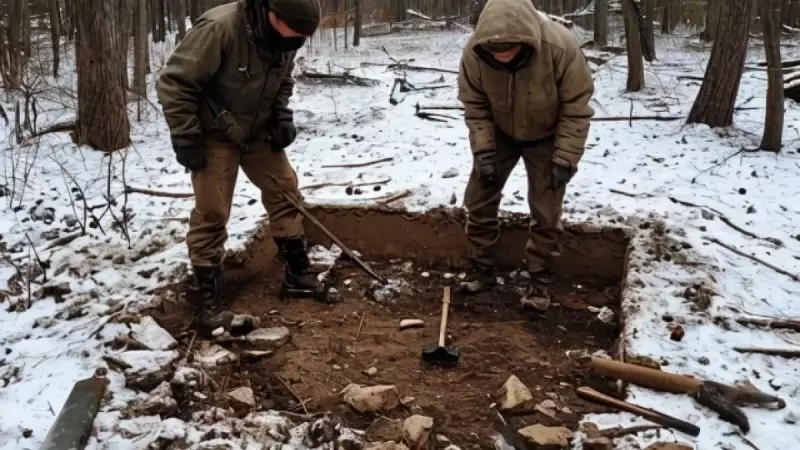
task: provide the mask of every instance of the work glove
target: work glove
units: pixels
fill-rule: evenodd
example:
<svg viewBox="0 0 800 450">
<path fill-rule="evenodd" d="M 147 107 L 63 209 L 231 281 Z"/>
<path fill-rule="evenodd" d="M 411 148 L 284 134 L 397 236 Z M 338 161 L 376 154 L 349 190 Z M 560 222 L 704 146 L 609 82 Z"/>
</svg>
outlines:
<svg viewBox="0 0 800 450">
<path fill-rule="evenodd" d="M 201 145 L 197 146 L 182 146 L 174 148 L 177 162 L 187 169 L 189 171 L 193 172 L 198 172 L 204 168 L 206 164 L 207 155 L 207 151 L 205 147 Z"/>
<path fill-rule="evenodd" d="M 272 151 L 276 152 L 280 152 L 293 143 L 296 137 L 297 133 L 295 126 L 291 121 L 279 121 L 270 128 L 269 134 Z"/>
<path fill-rule="evenodd" d="M 554 162 L 552 172 L 552 186 L 553 190 L 559 190 L 564 188 L 569 182 L 576 173 L 577 169 L 572 167 L 568 166 L 561 165 Z"/>
<path fill-rule="evenodd" d="M 496 185 L 498 181 L 497 178 L 497 154 L 495 149 L 485 149 L 484 150 L 480 150 L 474 153 L 475 165 L 478 171 L 480 180 L 485 184 L 491 186 Z"/>
</svg>

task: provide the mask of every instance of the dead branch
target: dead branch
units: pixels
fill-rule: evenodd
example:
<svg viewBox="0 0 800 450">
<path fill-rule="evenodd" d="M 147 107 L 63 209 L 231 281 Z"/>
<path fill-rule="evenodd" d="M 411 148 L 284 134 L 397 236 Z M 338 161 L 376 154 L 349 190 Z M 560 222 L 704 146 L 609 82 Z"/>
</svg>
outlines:
<svg viewBox="0 0 800 450">
<path fill-rule="evenodd" d="M 741 325 L 749 326 L 751 325 L 774 329 L 787 329 L 800 332 L 800 320 L 763 318 L 756 318 L 742 317 L 734 320 Z"/>
<path fill-rule="evenodd" d="M 663 427 L 654 425 L 642 425 L 638 426 L 634 426 L 625 428 L 621 427 L 616 427 L 605 429 L 600 431 L 601 436 L 612 440 L 626 436 L 648 431 L 663 429 Z"/>
<path fill-rule="evenodd" d="M 389 204 L 411 196 L 411 190 L 404 190 L 404 191 L 394 194 L 379 200 L 378 203 L 384 206 L 388 206 Z"/>
<path fill-rule="evenodd" d="M 425 110 L 459 110 L 463 111 L 465 107 L 457 105 L 435 105 L 421 106 L 418 102 L 415 106 L 415 109 L 417 112 Z"/>
<path fill-rule="evenodd" d="M 295 79 L 302 80 L 317 80 L 321 82 L 337 83 L 342 84 L 352 84 L 360 86 L 372 86 L 380 83 L 379 81 L 374 79 L 359 77 L 352 75 L 346 72 L 340 73 L 333 73 L 327 74 L 305 70 Z"/>
<path fill-rule="evenodd" d="M 194 197 L 194 193 L 175 193 L 167 192 L 135 187 L 128 185 L 124 187 L 126 193 L 134 193 L 153 196 L 157 197 L 172 198 L 189 198 Z"/>
<path fill-rule="evenodd" d="M 800 67 L 800 59 L 797 59 L 793 60 L 787 60 L 782 62 L 781 65 L 782 68 L 785 68 Z M 757 63 L 757 66 L 762 67 L 768 67 L 768 65 L 766 61 L 762 61 Z"/>
<path fill-rule="evenodd" d="M 447 122 L 447 120 L 456 120 L 456 118 L 451 116 L 435 113 L 430 113 L 419 111 L 415 113 L 415 116 L 424 120 L 432 121 L 437 122 Z"/>
<path fill-rule="evenodd" d="M 320 167 L 324 168 L 356 168 L 365 167 L 381 163 L 393 161 L 394 157 L 386 157 L 388 158 L 377 159 L 379 160 L 370 161 L 362 163 L 349 163 L 333 165 L 324 165 Z"/>
<path fill-rule="evenodd" d="M 720 211 L 716 209 L 668 196 L 666 198 L 675 203 L 683 206 L 696 208 L 708 211 L 713 213 L 726 225 L 750 238 L 768 242 L 778 247 L 783 247 L 783 242 L 776 238 L 760 236 L 739 226 L 734 223 Z M 610 189 L 610 192 L 621 195 L 627 196 L 633 198 L 656 198 L 657 196 L 648 193 L 638 194 L 631 193 L 615 189 Z"/>
<path fill-rule="evenodd" d="M 30 138 L 37 138 L 42 136 L 48 134 L 63 132 L 72 132 L 77 130 L 77 121 L 68 121 L 66 122 L 61 122 L 53 124 L 41 130 L 31 133 Z"/>
<path fill-rule="evenodd" d="M 404 62 L 397 62 L 397 63 L 388 64 L 387 68 L 391 70 L 421 71 L 428 71 L 440 73 L 458 74 L 459 72 L 456 70 L 423 66 L 409 65 Z"/>
<path fill-rule="evenodd" d="M 338 186 L 345 187 L 349 186 L 356 187 L 361 187 L 381 185 L 388 183 L 393 179 L 391 177 L 387 177 L 386 179 L 373 182 L 363 182 L 359 183 L 345 182 L 328 182 L 309 185 L 299 189 L 307 189 L 314 190 L 323 188 L 328 187 L 333 187 Z"/>
<path fill-rule="evenodd" d="M 613 122 L 622 121 L 620 122 L 629 121 L 646 121 L 650 120 L 655 121 L 668 121 L 685 120 L 685 117 L 677 116 L 622 116 L 600 117 L 594 117 L 590 120 L 597 122 Z"/>
<path fill-rule="evenodd" d="M 778 356 L 786 358 L 796 358 L 800 357 L 800 349 L 786 349 L 764 348 L 738 347 L 734 347 L 734 350 L 739 353 L 752 354 L 760 354 L 772 356 Z"/>
<path fill-rule="evenodd" d="M 764 260 L 752 255 L 750 255 L 740 250 L 713 237 L 706 237 L 707 240 L 720 246 L 736 254 L 746 258 L 763 266 L 769 268 L 778 273 L 786 276 L 795 281 L 800 281 L 800 276 L 791 273 Z"/>
</svg>

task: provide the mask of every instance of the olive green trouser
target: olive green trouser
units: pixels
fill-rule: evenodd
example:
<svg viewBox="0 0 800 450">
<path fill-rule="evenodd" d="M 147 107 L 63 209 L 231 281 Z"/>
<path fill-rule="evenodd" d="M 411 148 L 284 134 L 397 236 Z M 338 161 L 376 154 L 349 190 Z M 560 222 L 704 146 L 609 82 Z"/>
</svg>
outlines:
<svg viewBox="0 0 800 450">
<path fill-rule="evenodd" d="M 525 249 L 527 267 L 530 272 L 539 272 L 547 269 L 552 257 L 559 255 L 563 236 L 563 226 L 561 220 L 565 189 L 554 190 L 552 186 L 552 159 L 554 151 L 554 140 L 549 138 L 522 146 L 504 136 L 497 136 L 497 184 L 491 187 L 480 179 L 477 166 L 473 168 L 465 193 L 465 206 L 468 212 L 466 231 L 467 238 L 470 244 L 470 257 L 477 263 L 486 267 L 495 267 L 495 251 L 499 237 L 499 223 L 498 214 L 502 196 L 502 191 L 513 169 L 521 157 L 525 166 L 528 182 L 528 201 L 530 212 L 529 237 Z"/>
<path fill-rule="evenodd" d="M 228 238 L 227 225 L 230 215 L 236 182 L 240 166 L 248 178 L 261 192 L 261 200 L 267 212 L 272 235 L 276 237 L 294 237 L 303 234 L 302 216 L 283 196 L 284 191 L 300 199 L 296 174 L 284 152 L 272 152 L 269 146 L 249 147 L 244 152 L 232 144 L 209 144 L 206 166 L 200 171 L 192 174 L 192 181 L 195 197 L 195 205 L 190 214 L 189 229 L 186 240 L 191 263 L 195 266 L 209 266 L 221 264 L 225 254 L 225 244 Z"/>
</svg>

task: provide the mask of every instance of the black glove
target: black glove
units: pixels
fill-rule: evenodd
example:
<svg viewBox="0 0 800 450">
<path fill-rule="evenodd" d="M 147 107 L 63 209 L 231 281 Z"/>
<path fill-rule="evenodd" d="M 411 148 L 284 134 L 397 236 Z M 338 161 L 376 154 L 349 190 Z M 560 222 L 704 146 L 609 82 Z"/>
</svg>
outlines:
<svg viewBox="0 0 800 450">
<path fill-rule="evenodd" d="M 565 166 L 555 163 L 554 162 L 552 172 L 552 186 L 554 190 L 559 190 L 565 187 L 575 174 L 577 170 L 576 168 Z"/>
<path fill-rule="evenodd" d="M 482 182 L 488 185 L 495 185 L 497 182 L 497 164 L 496 151 L 493 149 L 478 150 L 474 155 L 475 161 L 475 165 L 478 171 L 480 179 Z"/>
<path fill-rule="evenodd" d="M 293 143 L 296 137 L 297 133 L 295 126 L 291 121 L 280 121 L 270 128 L 269 135 L 271 143 L 272 151 L 277 152 L 283 151 L 287 147 Z"/>
<path fill-rule="evenodd" d="M 203 169 L 206 164 L 207 152 L 205 146 L 200 145 L 200 146 L 174 147 L 177 162 L 191 172 L 197 172 Z"/>
</svg>

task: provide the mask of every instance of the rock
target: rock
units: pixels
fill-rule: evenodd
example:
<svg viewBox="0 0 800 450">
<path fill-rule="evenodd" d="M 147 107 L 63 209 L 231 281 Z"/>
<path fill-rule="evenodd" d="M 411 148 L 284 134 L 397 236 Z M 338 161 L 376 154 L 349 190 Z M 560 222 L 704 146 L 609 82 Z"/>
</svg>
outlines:
<svg viewBox="0 0 800 450">
<path fill-rule="evenodd" d="M 441 444 L 448 445 L 452 442 L 451 441 L 447 436 L 440 434 L 438 434 L 435 436 L 437 443 Z"/>
<path fill-rule="evenodd" d="M 459 171 L 455 168 L 451 168 L 442 173 L 441 177 L 446 179 L 449 178 L 454 178 L 458 176 L 459 175 Z"/>
<path fill-rule="evenodd" d="M 590 422 L 584 422 L 580 424 L 580 430 L 586 437 L 591 438 L 602 437 L 602 434 L 597 424 Z"/>
<path fill-rule="evenodd" d="M 126 387 L 137 389 L 142 391 L 149 392 L 168 379 L 172 374 L 172 364 L 179 356 L 178 351 L 162 351 L 133 350 L 124 352 L 119 355 L 119 359 L 129 366 L 125 369 Z"/>
<path fill-rule="evenodd" d="M 553 400 L 547 399 L 535 406 L 536 411 L 546 415 L 554 419 L 558 418 L 556 414 L 557 410 L 557 406 Z"/>
<path fill-rule="evenodd" d="M 406 396 L 400 399 L 400 404 L 407 407 L 412 404 L 416 400 L 415 397 L 410 396 Z"/>
<path fill-rule="evenodd" d="M 379 370 L 375 367 L 371 367 L 365 371 L 365 374 L 369 376 L 373 376 L 377 375 L 378 371 Z"/>
<path fill-rule="evenodd" d="M 625 355 L 625 362 L 637 365 L 656 370 L 661 370 L 661 365 L 655 360 L 651 357 L 645 356 Z"/>
<path fill-rule="evenodd" d="M 602 322 L 607 324 L 612 323 L 615 317 L 614 312 L 610 308 L 606 307 L 602 307 L 597 315 L 598 320 Z"/>
<path fill-rule="evenodd" d="M 35 292 L 34 297 L 40 298 L 53 297 L 56 303 L 59 303 L 63 301 L 65 296 L 71 293 L 71 287 L 69 282 L 55 282 L 51 280 Z"/>
<path fill-rule="evenodd" d="M 251 388 L 247 387 L 240 387 L 236 389 L 227 393 L 227 396 L 237 402 L 241 405 L 251 407 L 255 406 L 255 400 L 253 392 Z"/>
<path fill-rule="evenodd" d="M 370 412 L 389 411 L 395 408 L 399 405 L 399 393 L 395 385 L 382 385 L 366 387 L 354 383 L 350 383 L 341 392 L 344 401 L 359 412 Z"/>
<path fill-rule="evenodd" d="M 145 401 L 134 406 L 134 410 L 137 416 L 148 416 L 152 415 L 169 416 L 175 414 L 178 409 L 177 401 L 172 396 L 172 390 L 170 384 L 164 381 L 150 393 L 150 397 Z"/>
<path fill-rule="evenodd" d="M 511 375 L 505 383 L 500 389 L 497 395 L 500 399 L 500 410 L 512 412 L 519 412 L 530 409 L 533 397 L 530 391 L 515 375 Z"/>
<path fill-rule="evenodd" d="M 565 427 L 547 427 L 540 424 L 536 424 L 518 430 L 524 440 L 540 449 L 564 449 L 569 446 L 570 430 Z"/>
<path fill-rule="evenodd" d="M 644 450 L 694 450 L 694 446 L 688 444 L 682 443 L 668 442 L 658 442 L 660 443 L 655 443 L 645 448 Z"/>
<path fill-rule="evenodd" d="M 392 441 L 386 441 L 388 442 L 378 443 L 366 448 L 365 450 L 409 450 L 405 444 Z"/>
<path fill-rule="evenodd" d="M 178 342 L 150 316 L 143 316 L 139 323 L 134 323 L 130 324 L 131 332 L 131 337 L 142 344 L 148 349 L 153 350 L 170 350 L 178 347 Z"/>
<path fill-rule="evenodd" d="M 671 328 L 670 333 L 670 339 L 674 341 L 681 341 L 685 335 L 685 333 L 684 328 L 680 325 L 676 325 Z"/>
<path fill-rule="evenodd" d="M 364 435 L 365 441 L 374 442 L 395 441 L 399 442 L 402 440 L 403 432 L 403 421 L 398 419 L 389 419 L 391 418 L 380 416 L 365 430 Z"/>
<path fill-rule="evenodd" d="M 288 328 L 283 326 L 267 328 L 259 328 L 247 334 L 246 340 L 256 347 L 261 350 L 274 350 L 281 347 L 289 342 L 290 338 L 290 332 Z"/>
<path fill-rule="evenodd" d="M 412 450 L 420 450 L 427 447 L 430 439 L 431 429 L 433 426 L 433 420 L 432 418 L 420 415 L 412 415 L 405 420 L 403 426 L 403 442 Z"/>
<path fill-rule="evenodd" d="M 582 450 L 613 450 L 613 443 L 610 439 L 603 437 L 595 437 L 593 438 L 587 438 L 582 441 Z"/>
<path fill-rule="evenodd" d="M 424 321 L 419 319 L 403 319 L 400 323 L 400 329 L 403 330 L 415 328 L 419 328 L 424 327 Z"/>
<path fill-rule="evenodd" d="M 208 342 L 203 342 L 197 347 L 199 347 L 195 355 L 195 361 L 206 367 L 213 367 L 227 364 L 237 361 L 237 355 L 217 344 L 211 344 Z"/>
<path fill-rule="evenodd" d="M 238 336 L 247 335 L 259 327 L 261 322 L 259 318 L 248 314 L 235 314 L 233 317 L 229 326 L 231 335 Z"/>
</svg>

